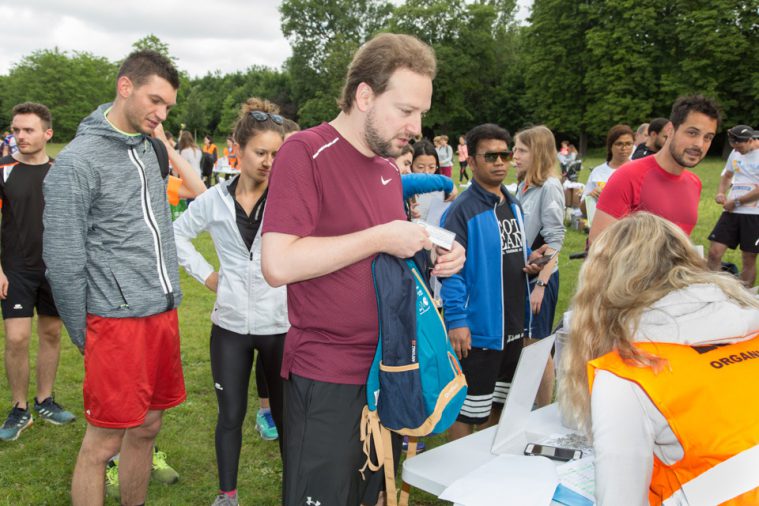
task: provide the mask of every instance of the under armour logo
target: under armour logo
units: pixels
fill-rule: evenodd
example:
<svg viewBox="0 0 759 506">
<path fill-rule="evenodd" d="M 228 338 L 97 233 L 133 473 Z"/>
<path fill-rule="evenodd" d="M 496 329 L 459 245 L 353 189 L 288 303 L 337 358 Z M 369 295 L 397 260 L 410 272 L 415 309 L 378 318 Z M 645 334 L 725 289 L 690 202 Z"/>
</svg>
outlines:
<svg viewBox="0 0 759 506">
<path fill-rule="evenodd" d="M 20 304 L 15 304 L 13 308 L 15 310 L 19 310 L 23 309 L 23 306 Z"/>
<path fill-rule="evenodd" d="M 214 385 L 217 390 L 223 391 L 223 387 L 218 383 L 214 383 L 216 384 Z"/>
<path fill-rule="evenodd" d="M 317 500 L 312 500 L 312 497 L 308 496 L 310 497 L 307 497 L 306 505 L 309 506 L 321 506 L 321 502 Z"/>
<path fill-rule="evenodd" d="M 381 176 L 381 181 L 383 185 L 387 185 L 388 183 L 392 181 L 392 178 L 385 180 L 384 177 Z"/>
</svg>

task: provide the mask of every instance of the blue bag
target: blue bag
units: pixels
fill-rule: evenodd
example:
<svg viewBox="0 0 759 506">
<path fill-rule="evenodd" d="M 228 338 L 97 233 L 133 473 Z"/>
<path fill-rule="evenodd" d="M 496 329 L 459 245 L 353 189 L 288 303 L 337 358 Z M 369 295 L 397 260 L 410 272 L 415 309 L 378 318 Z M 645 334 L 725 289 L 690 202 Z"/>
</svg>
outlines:
<svg viewBox="0 0 759 506">
<path fill-rule="evenodd" d="M 395 504 L 394 472 L 389 430 L 408 436 L 418 437 L 445 432 L 455 421 L 464 402 L 467 390 L 466 381 L 458 360 L 448 338 L 446 328 L 414 259 L 400 259 L 391 255 L 379 254 L 371 264 L 379 312 L 379 340 L 374 360 L 367 379 L 367 405 L 364 409 L 361 428 L 368 468 L 378 470 L 384 463 L 388 504 Z M 372 440 L 377 454 L 377 464 L 369 458 Z"/>
</svg>

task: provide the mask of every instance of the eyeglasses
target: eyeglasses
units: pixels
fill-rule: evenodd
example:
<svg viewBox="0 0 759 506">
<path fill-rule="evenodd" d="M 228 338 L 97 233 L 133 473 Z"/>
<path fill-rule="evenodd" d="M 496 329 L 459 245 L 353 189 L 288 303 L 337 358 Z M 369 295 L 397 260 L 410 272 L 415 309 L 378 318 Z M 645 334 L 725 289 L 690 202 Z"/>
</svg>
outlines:
<svg viewBox="0 0 759 506">
<path fill-rule="evenodd" d="M 277 114 L 273 114 L 265 112 L 258 110 L 254 110 L 249 113 L 254 119 L 261 122 L 265 121 L 270 118 L 275 124 L 282 125 L 284 122 L 284 118 Z"/>
<path fill-rule="evenodd" d="M 620 148 L 624 147 L 626 148 L 635 146 L 633 142 L 614 142 L 612 146 Z"/>
<path fill-rule="evenodd" d="M 511 157 L 511 151 L 503 151 L 501 152 L 494 152 L 478 153 L 477 156 L 482 156 L 485 161 L 489 163 L 495 163 L 499 157 L 504 163 L 509 161 Z"/>
</svg>

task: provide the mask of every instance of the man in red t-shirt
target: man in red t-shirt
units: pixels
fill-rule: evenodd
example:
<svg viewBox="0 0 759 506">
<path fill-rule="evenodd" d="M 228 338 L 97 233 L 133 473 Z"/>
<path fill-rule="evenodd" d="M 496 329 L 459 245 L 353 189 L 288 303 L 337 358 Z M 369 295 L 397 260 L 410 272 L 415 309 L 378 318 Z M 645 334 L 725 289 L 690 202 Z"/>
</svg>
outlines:
<svg viewBox="0 0 759 506">
<path fill-rule="evenodd" d="M 370 265 L 375 254 L 383 252 L 405 258 L 432 244 L 423 227 L 405 220 L 400 174 L 393 161 L 410 139 L 421 132 L 421 115 L 429 109 L 436 64 L 432 50 L 413 36 L 382 33 L 358 49 L 349 68 L 341 99 L 341 113 L 330 123 L 295 134 L 281 146 L 273 166 L 263 227 L 262 268 L 267 281 L 274 286 L 288 285 L 288 306 L 291 328 L 286 338 L 282 369 L 285 385 L 283 504 L 359 505 L 374 504 L 380 487 L 364 484 L 358 471 L 364 461 L 359 432 L 362 410 L 366 401 L 365 383 L 378 341 L 377 305 Z M 463 247 L 456 244 L 452 251 L 439 256 L 433 275 L 448 276 L 460 270 L 464 261 Z"/>
<path fill-rule="evenodd" d="M 637 211 L 647 211 L 669 220 L 683 229 L 687 234 L 691 233 L 697 222 L 698 208 L 702 184 L 698 177 L 687 169 L 695 166 L 704 158 L 719 127 L 720 113 L 717 105 L 709 98 L 697 95 L 678 98 L 672 107 L 670 132 L 662 149 L 654 155 L 626 163 L 614 173 L 605 187 L 598 202 L 589 238 L 590 243 L 606 228 L 629 213 Z"/>
</svg>

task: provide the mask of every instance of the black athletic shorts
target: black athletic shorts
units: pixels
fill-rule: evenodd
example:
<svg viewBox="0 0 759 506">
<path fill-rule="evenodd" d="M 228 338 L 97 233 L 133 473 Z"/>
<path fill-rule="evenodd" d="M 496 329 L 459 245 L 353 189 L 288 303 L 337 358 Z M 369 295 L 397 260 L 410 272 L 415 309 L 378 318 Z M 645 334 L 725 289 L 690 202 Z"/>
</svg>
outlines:
<svg viewBox="0 0 759 506">
<path fill-rule="evenodd" d="M 739 244 L 742 251 L 753 253 L 759 253 L 759 219 L 759 215 L 734 213 L 730 212 L 723 212 L 710 235 L 708 240 L 726 245 L 729 249 L 735 249 Z"/>
<path fill-rule="evenodd" d="M 44 271 L 5 270 L 5 274 L 8 279 L 8 293 L 6 298 L 0 302 L 3 319 L 27 317 L 33 317 L 35 306 L 39 315 L 59 317 L 50 286 L 44 275 Z"/>
<path fill-rule="evenodd" d="M 458 417 L 457 421 L 468 424 L 479 425 L 487 422 L 490 415 L 493 403 L 504 404 L 523 346 L 524 339 L 519 339 L 506 344 L 505 349 L 501 351 L 473 347 L 465 358 L 461 359 L 461 365 L 467 381 L 468 387 L 467 395 Z"/>
<path fill-rule="evenodd" d="M 366 385 L 354 385 L 327 383 L 292 375 L 285 383 L 285 415 L 283 490 L 283 505 L 288 506 L 299 506 L 310 504 L 349 506 L 376 505 L 379 492 L 384 490 L 384 468 L 376 472 L 365 470 L 365 481 L 359 472 L 366 460 L 360 439 L 360 424 L 362 411 L 366 403 Z M 397 471 L 403 438 L 392 432 L 394 463 Z"/>
</svg>

